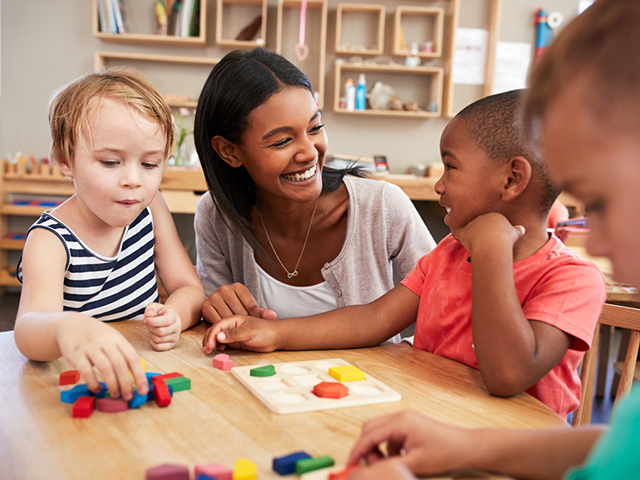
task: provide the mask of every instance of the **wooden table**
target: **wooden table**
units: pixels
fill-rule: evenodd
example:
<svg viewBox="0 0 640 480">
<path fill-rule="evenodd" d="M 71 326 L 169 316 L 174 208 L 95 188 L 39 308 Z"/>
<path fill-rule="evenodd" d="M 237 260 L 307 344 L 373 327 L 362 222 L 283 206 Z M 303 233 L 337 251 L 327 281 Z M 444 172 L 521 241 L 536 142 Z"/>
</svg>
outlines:
<svg viewBox="0 0 640 480">
<path fill-rule="evenodd" d="M 272 458 L 303 449 L 312 455 L 331 455 L 338 464 L 344 464 L 365 420 L 410 408 L 449 424 L 470 427 L 541 428 L 568 426 L 562 419 L 527 393 L 508 399 L 493 397 L 487 393 L 478 371 L 459 363 L 403 345 L 388 345 L 371 348 L 333 351 L 280 352 L 259 354 L 230 350 L 235 366 L 333 358 L 342 358 L 401 393 L 402 401 L 392 403 L 286 415 L 273 414 L 228 372 L 212 368 L 212 356 L 202 354 L 201 340 L 206 327 L 201 324 L 184 333 L 176 348 L 168 352 L 156 352 L 149 347 L 146 327 L 137 322 L 122 322 L 113 325 L 130 340 L 147 363 L 147 371 L 166 373 L 178 371 L 193 381 L 191 390 L 176 393 L 169 407 L 159 408 L 152 401 L 138 409 L 115 414 L 96 412 L 88 419 L 73 419 L 70 404 L 60 403 L 59 394 L 58 375 L 71 367 L 65 360 L 43 363 L 29 361 L 18 352 L 11 332 L 0 333 L 0 477 L 4 479 L 143 479 L 147 468 L 164 463 L 184 464 L 192 468 L 199 463 L 217 462 L 232 467 L 237 457 L 250 459 L 258 465 L 258 479 L 280 478 L 271 469 Z"/>
</svg>

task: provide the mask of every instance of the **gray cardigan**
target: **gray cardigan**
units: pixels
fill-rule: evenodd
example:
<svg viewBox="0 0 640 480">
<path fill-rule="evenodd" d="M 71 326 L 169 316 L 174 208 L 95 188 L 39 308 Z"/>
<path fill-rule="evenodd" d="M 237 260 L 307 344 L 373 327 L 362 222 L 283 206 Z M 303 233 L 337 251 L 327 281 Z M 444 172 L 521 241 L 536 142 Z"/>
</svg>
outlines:
<svg viewBox="0 0 640 480">
<path fill-rule="evenodd" d="M 418 260 L 437 246 L 412 203 L 400 188 L 387 182 L 346 176 L 343 181 L 349 194 L 346 238 L 340 254 L 330 263 L 326 263 L 322 269 L 322 275 L 335 292 L 338 306 L 370 303 L 394 287 L 390 264 L 391 260 L 399 274 L 404 278 L 416 265 Z M 197 260 L 197 272 L 203 284 L 206 295 L 210 295 L 223 285 L 239 282 L 245 285 L 262 307 L 265 303 L 253 250 L 240 234 L 235 233 L 229 228 L 207 192 L 198 202 L 194 224 L 196 236 Z"/>
</svg>

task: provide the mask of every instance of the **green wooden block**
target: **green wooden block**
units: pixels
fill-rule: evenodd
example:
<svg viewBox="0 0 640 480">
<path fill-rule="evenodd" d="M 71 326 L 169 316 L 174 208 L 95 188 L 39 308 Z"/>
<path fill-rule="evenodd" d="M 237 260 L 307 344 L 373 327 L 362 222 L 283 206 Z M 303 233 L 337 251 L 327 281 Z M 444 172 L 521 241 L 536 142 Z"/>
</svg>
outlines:
<svg viewBox="0 0 640 480">
<path fill-rule="evenodd" d="M 274 365 L 270 364 L 271 365 L 266 365 L 261 367 L 257 367 L 250 370 L 250 376 L 259 377 L 267 377 L 275 375 L 275 369 Z"/>
<path fill-rule="evenodd" d="M 167 379 L 165 381 L 167 385 L 172 387 L 174 392 L 182 391 L 185 390 L 189 390 L 191 387 L 191 380 L 186 377 L 183 376 Z"/>
<path fill-rule="evenodd" d="M 306 459 L 302 459 L 296 462 L 295 469 L 297 475 L 300 476 L 306 473 L 324 468 L 330 467 L 334 465 L 334 459 L 329 456 L 321 456 L 323 457 L 318 457 Z"/>
</svg>

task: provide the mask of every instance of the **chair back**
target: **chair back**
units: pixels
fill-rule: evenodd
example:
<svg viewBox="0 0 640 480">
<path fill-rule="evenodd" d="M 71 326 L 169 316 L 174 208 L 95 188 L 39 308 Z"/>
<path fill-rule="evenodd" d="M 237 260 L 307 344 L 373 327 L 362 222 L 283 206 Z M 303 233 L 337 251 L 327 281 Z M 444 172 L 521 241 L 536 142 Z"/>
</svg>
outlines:
<svg viewBox="0 0 640 480">
<path fill-rule="evenodd" d="M 610 326 L 619 327 L 631 330 L 631 337 L 623 366 L 618 389 L 615 397 L 614 410 L 618 402 L 630 392 L 633 383 L 638 354 L 640 346 L 640 309 L 605 303 L 597 325 L 591 349 L 585 355 L 582 362 L 580 375 L 582 386 L 581 404 L 573 415 L 572 425 L 590 424 L 591 420 L 592 403 L 594 394 L 594 384 L 597 355 L 601 326 Z"/>
</svg>

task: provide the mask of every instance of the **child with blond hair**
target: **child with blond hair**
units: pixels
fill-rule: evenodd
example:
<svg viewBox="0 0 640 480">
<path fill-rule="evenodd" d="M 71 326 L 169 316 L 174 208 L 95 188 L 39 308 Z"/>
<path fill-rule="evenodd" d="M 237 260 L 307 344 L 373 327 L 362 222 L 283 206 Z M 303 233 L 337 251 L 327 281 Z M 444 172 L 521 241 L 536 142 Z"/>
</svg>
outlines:
<svg viewBox="0 0 640 480">
<path fill-rule="evenodd" d="M 50 104 L 49 120 L 52 137 L 51 158 L 74 183 L 75 194 L 58 207 L 44 213 L 29 230 L 18 266 L 18 278 L 23 284 L 15 327 L 15 341 L 22 353 L 32 360 L 47 361 L 63 357 L 81 372 L 92 392 L 101 389 L 93 368 L 99 371 L 112 397 L 133 398 L 133 385 L 129 370 L 140 393 L 147 393 L 148 384 L 137 354 L 129 342 L 105 322 L 132 319 L 141 320 L 147 326 L 152 347 L 157 350 L 168 350 L 177 344 L 181 331 L 195 324 L 201 317 L 200 307 L 205 297 L 201 284 L 178 236 L 170 213 L 158 189 L 168 160 L 175 146 L 175 136 L 171 111 L 159 92 L 139 73 L 126 69 L 111 69 L 79 77 L 58 91 Z M 166 303 L 160 303 L 157 285 L 156 270 L 168 294 Z"/>
</svg>

